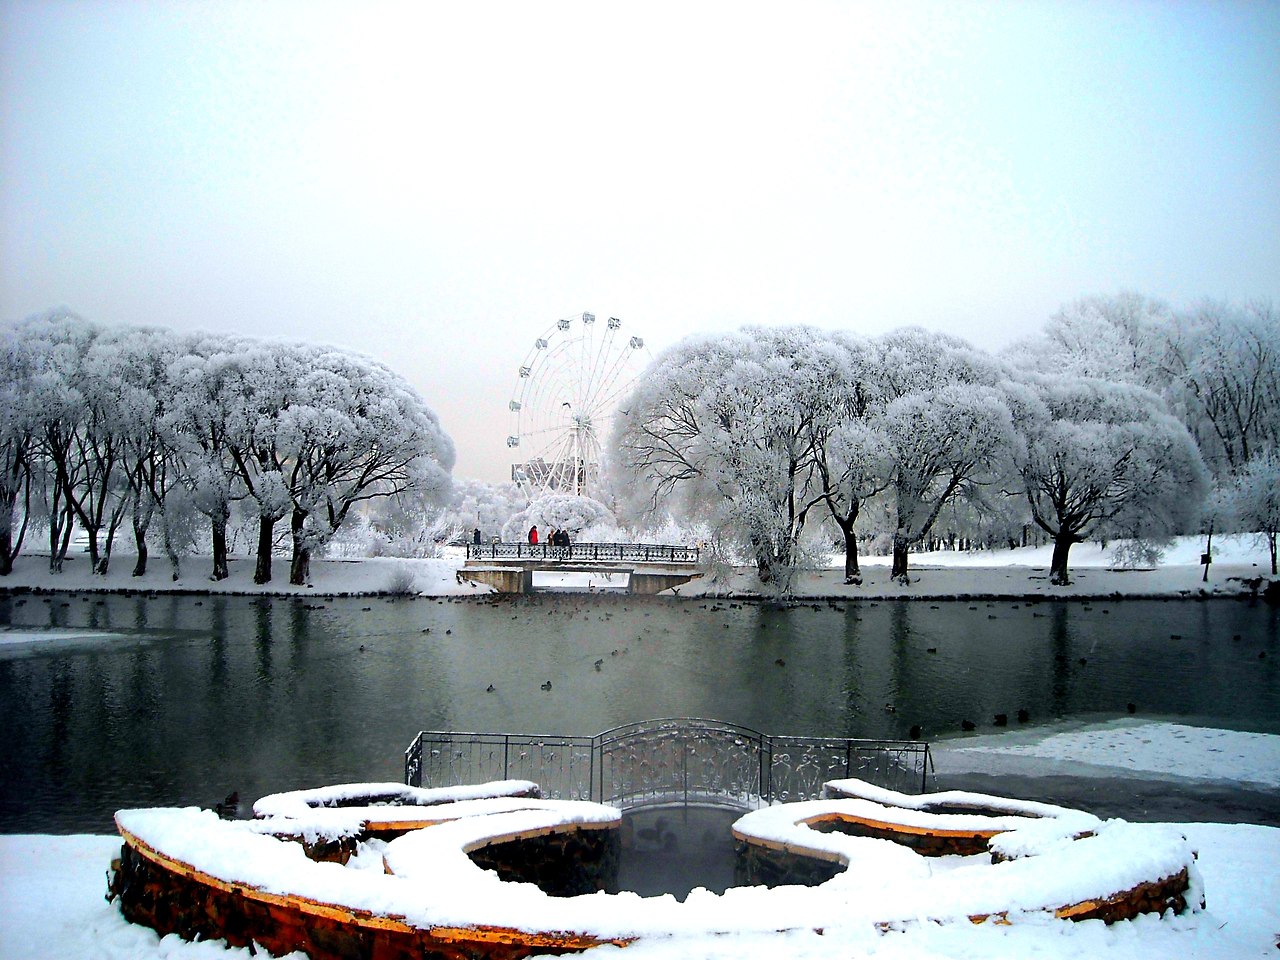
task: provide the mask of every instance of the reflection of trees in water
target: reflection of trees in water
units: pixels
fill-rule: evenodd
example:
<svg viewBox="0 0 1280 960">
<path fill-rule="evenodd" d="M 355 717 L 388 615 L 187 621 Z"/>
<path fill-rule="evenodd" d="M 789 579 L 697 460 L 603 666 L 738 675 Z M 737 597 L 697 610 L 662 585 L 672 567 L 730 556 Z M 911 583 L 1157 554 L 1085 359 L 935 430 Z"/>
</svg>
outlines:
<svg viewBox="0 0 1280 960">
<path fill-rule="evenodd" d="M 1051 662 L 1050 706 L 1054 716 L 1064 716 L 1069 712 L 1071 688 L 1071 659 L 1072 635 L 1068 603 L 1064 602 L 1057 602 L 1052 605 L 1049 628 Z"/>
<path fill-rule="evenodd" d="M 862 649 L 861 622 L 854 605 L 850 604 L 845 613 L 842 634 L 844 663 L 843 680 L 843 720 L 840 730 L 846 736 L 855 736 L 862 719 L 859 705 L 866 700 L 862 682 L 864 674 L 861 663 Z"/>
<path fill-rule="evenodd" d="M 259 684 L 265 686 L 272 682 L 272 620 L 273 602 L 259 598 L 253 601 L 254 631 L 253 635 L 256 661 L 256 678 Z"/>
</svg>

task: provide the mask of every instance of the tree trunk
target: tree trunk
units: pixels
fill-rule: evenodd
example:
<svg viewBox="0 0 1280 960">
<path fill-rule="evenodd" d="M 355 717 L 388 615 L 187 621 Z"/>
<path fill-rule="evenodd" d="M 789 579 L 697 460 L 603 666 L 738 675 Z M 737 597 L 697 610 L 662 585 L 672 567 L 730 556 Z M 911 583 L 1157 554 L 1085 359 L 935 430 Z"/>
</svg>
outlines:
<svg viewBox="0 0 1280 960">
<path fill-rule="evenodd" d="M 98 529 L 90 530 L 86 530 L 88 537 L 88 542 L 90 565 L 91 572 L 96 575 L 100 573 L 99 566 L 101 557 L 99 552 L 98 537 Z"/>
<path fill-rule="evenodd" d="M 751 541 L 757 567 L 758 579 L 763 583 L 768 583 L 772 578 L 771 552 L 767 544 L 759 536 L 752 536 Z"/>
<path fill-rule="evenodd" d="M 148 558 L 148 549 L 146 539 L 146 531 L 145 527 L 140 530 L 135 521 L 134 532 L 137 554 L 137 558 L 131 576 L 140 577 L 145 575 Z"/>
<path fill-rule="evenodd" d="M 893 541 L 893 553 L 891 573 L 891 578 L 903 584 L 909 583 L 908 570 L 908 559 L 909 541 L 903 536 L 895 535 Z"/>
<path fill-rule="evenodd" d="M 1068 557 L 1069 551 L 1076 538 L 1066 533 L 1059 533 L 1054 540 L 1050 571 L 1050 582 L 1055 585 L 1066 585 L 1070 583 L 1068 573 Z"/>
<path fill-rule="evenodd" d="M 845 584 L 861 585 L 861 581 L 858 554 L 858 541 L 851 522 L 847 528 L 842 526 L 845 545 Z"/>
<path fill-rule="evenodd" d="M 21 545 L 22 532 L 20 532 L 15 546 L 12 521 L 16 506 L 17 489 L 7 490 L 0 504 L 0 576 L 7 576 L 12 573 L 14 560 Z M 24 511 L 23 529 L 25 530 L 26 511 Z"/>
<path fill-rule="evenodd" d="M 111 512 L 108 520 L 105 538 L 98 573 L 104 577 L 107 573 L 114 546 L 114 538 L 123 520 L 126 507 L 126 503 L 122 500 L 116 509 Z"/>
<path fill-rule="evenodd" d="M 164 549 L 172 568 L 172 581 L 177 582 L 180 578 L 180 568 L 181 558 L 178 550 L 173 542 L 168 517 L 162 515 L 162 525 Z"/>
<path fill-rule="evenodd" d="M 227 525 L 229 518 L 229 511 L 225 511 L 212 518 L 213 571 L 210 580 L 219 581 L 227 579 L 229 575 L 227 552 Z"/>
<path fill-rule="evenodd" d="M 259 519 L 259 531 L 256 552 L 256 560 L 254 578 L 254 584 L 265 584 L 270 582 L 272 577 L 272 555 L 274 535 L 274 525 L 277 518 L 265 515 L 261 515 Z"/>
<path fill-rule="evenodd" d="M 1268 538 L 1271 566 L 1271 575 L 1277 575 L 1277 531 L 1269 531 Z"/>
<path fill-rule="evenodd" d="M 0 576 L 6 576 L 12 573 L 13 561 L 17 552 L 15 548 L 12 525 L 12 520 L 16 506 L 17 489 L 10 491 L 6 490 L 5 495 L 0 501 Z"/>
<path fill-rule="evenodd" d="M 291 528 L 293 551 L 290 567 L 290 585 L 303 586 L 309 574 L 310 551 L 305 542 L 303 529 L 307 513 L 295 508 L 291 520 Z"/>
<path fill-rule="evenodd" d="M 70 539 L 71 525 L 70 519 L 65 514 L 60 519 L 54 513 L 50 518 L 49 530 L 50 546 L 50 573 L 61 574 L 63 571 L 63 565 Z"/>
</svg>

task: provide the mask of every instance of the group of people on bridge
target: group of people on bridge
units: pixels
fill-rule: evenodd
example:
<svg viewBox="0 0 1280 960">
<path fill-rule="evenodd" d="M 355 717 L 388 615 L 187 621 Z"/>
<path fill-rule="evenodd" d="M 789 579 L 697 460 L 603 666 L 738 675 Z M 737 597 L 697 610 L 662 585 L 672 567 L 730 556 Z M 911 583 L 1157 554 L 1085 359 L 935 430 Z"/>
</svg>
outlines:
<svg viewBox="0 0 1280 960">
<path fill-rule="evenodd" d="M 564 529 L 553 529 L 546 541 L 546 545 L 567 547 L 571 545 L 570 533 Z M 528 541 L 530 545 L 537 545 L 539 542 L 539 532 L 537 526 L 533 525 L 529 530 Z"/>
</svg>

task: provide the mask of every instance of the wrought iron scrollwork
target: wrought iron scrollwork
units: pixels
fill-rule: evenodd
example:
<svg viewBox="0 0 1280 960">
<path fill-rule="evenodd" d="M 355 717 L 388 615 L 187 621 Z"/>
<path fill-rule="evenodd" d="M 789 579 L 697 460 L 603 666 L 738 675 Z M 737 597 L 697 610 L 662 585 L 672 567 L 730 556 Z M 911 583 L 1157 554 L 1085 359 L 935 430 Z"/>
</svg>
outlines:
<svg viewBox="0 0 1280 960">
<path fill-rule="evenodd" d="M 623 808 L 678 803 L 751 809 L 771 803 L 820 798 L 825 781 L 852 776 L 891 788 L 914 792 L 927 788 L 928 744 L 913 742 L 771 736 L 734 724 L 703 719 L 663 719 L 624 725 L 590 738 L 422 731 L 405 752 L 406 783 L 417 786 L 447 786 L 501 779 L 526 779 L 539 783 L 545 797 L 569 799 L 589 799 Z"/>
</svg>

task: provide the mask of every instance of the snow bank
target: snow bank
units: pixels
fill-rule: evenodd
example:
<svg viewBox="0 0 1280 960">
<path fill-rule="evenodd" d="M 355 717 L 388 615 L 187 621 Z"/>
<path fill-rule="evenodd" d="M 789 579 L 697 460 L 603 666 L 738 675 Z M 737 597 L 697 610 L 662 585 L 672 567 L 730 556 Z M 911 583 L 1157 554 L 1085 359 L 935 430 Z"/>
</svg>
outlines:
<svg viewBox="0 0 1280 960">
<path fill-rule="evenodd" d="M 1202 537 L 1177 537 L 1157 568 L 1150 570 L 1113 570 L 1109 553 L 1095 543 L 1077 544 L 1070 553 L 1071 585 L 1053 586 L 1048 577 L 1052 546 L 985 551 L 948 551 L 911 553 L 909 570 L 911 583 L 902 585 L 889 578 L 890 556 L 861 556 L 862 585 L 848 585 L 843 582 L 843 555 L 830 555 L 827 569 L 798 570 L 792 582 L 793 596 L 848 599 L 976 599 L 1162 597 L 1241 596 L 1253 592 L 1243 581 L 1268 575 L 1270 567 L 1266 546 L 1252 534 L 1217 538 L 1208 583 L 1202 582 L 1203 570 L 1198 561 L 1205 542 Z M 698 579 L 678 589 L 679 596 L 773 596 L 759 581 L 753 568 L 736 568 L 726 579 Z"/>
<path fill-rule="evenodd" d="M 879 960 L 1002 960 L 1035 956 L 1041 960 L 1164 960 L 1171 956 L 1216 960 L 1273 956 L 1280 927 L 1280 829 L 1247 825 L 1173 824 L 1168 829 L 1185 834 L 1200 856 L 1198 863 L 1211 896 L 1206 912 L 1162 919 L 1148 916 L 1110 926 L 1094 921 L 1073 924 L 1025 922 L 1011 926 L 956 924 L 910 924 L 890 934 L 835 922 L 823 928 L 777 932 L 749 930 L 646 938 L 623 948 L 600 946 L 583 955 L 591 960 L 777 960 L 827 960 L 831 957 L 873 955 Z M 189 943 L 174 936 L 159 938 L 152 930 L 129 923 L 102 897 L 109 860 L 120 852 L 118 836 L 54 836 L 0 836 L 0 959 L 23 960 L 248 960 L 249 950 L 229 948 L 220 942 Z"/>
<path fill-rule="evenodd" d="M 86 557 L 68 556 L 62 575 L 49 574 L 47 556 L 24 554 L 17 559 L 13 573 L 0 580 L 0 589 L 25 588 L 82 591 L 196 592 L 214 594 L 290 595 L 360 595 L 398 593 L 400 580 L 408 579 L 411 592 L 435 596 L 477 596 L 492 593 L 491 588 L 459 580 L 457 573 L 463 561 L 457 558 L 427 559 L 371 558 L 355 560 L 312 559 L 310 579 L 305 586 L 289 585 L 287 563 L 277 561 L 274 581 L 263 585 L 253 583 L 254 562 L 252 558 L 234 558 L 229 562 L 230 576 L 221 582 L 208 579 L 212 563 L 206 558 L 185 558 L 182 579 L 173 581 L 167 560 L 152 558 L 145 577 L 130 577 L 131 565 L 124 557 L 115 557 L 110 573 L 105 577 L 92 574 Z"/>
<path fill-rule="evenodd" d="M 1068 773 L 1074 775 L 1134 776 L 1135 772 L 1162 778 L 1239 783 L 1246 786 L 1280 787 L 1280 736 L 1198 727 L 1177 723 L 1140 721 L 1125 718 L 1079 728 L 1056 726 L 934 743 L 931 750 L 937 773 L 1020 771 L 1029 774 Z"/>
</svg>

